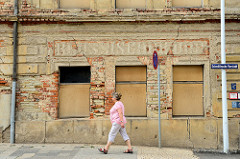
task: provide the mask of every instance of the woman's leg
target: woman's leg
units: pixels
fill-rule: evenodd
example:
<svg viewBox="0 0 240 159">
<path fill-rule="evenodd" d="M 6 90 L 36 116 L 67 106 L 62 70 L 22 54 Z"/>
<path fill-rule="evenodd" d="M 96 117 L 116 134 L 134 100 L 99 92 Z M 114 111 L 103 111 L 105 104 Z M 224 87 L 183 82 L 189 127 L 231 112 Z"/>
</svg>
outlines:
<svg viewBox="0 0 240 159">
<path fill-rule="evenodd" d="M 132 150 L 132 148 L 131 144 L 130 139 L 126 141 L 126 143 L 128 147 L 129 150 Z"/>
<path fill-rule="evenodd" d="M 106 150 L 108 150 L 113 142 L 114 142 L 114 140 L 116 136 L 119 131 L 119 130 L 121 127 L 122 126 L 116 123 L 113 123 L 110 131 L 108 137 L 108 141 L 105 147 Z"/>
<path fill-rule="evenodd" d="M 105 147 L 105 150 L 109 150 L 110 147 L 111 145 L 113 143 L 108 141 Z"/>
<path fill-rule="evenodd" d="M 126 143 L 128 147 L 128 149 L 132 149 L 132 148 L 129 136 L 127 134 L 125 126 L 124 128 L 121 127 L 119 131 L 122 137 Z"/>
</svg>

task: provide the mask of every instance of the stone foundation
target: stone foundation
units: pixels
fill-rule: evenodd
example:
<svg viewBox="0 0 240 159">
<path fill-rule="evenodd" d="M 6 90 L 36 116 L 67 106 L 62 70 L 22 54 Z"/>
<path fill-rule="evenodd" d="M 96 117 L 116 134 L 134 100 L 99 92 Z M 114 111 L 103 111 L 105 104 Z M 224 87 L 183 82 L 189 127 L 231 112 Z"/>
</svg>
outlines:
<svg viewBox="0 0 240 159">
<path fill-rule="evenodd" d="M 0 128 L 0 143 L 2 143 L 2 134 L 3 130 L 1 126 Z"/>
<path fill-rule="evenodd" d="M 93 120 L 67 119 L 69 120 L 47 121 L 20 121 L 16 122 L 16 143 L 68 143 L 91 144 L 106 144 L 111 126 L 110 120 Z M 213 150 L 222 149 L 222 119 L 176 119 L 174 120 L 161 120 L 161 143 L 163 147 L 173 147 L 197 149 L 209 149 Z M 128 122 L 126 128 L 129 136 L 133 145 L 142 146 L 158 146 L 158 119 L 153 119 L 138 118 L 134 119 L 127 119 Z M 229 119 L 229 143 L 231 151 L 240 151 L 239 142 L 239 132 L 240 124 L 239 126 L 240 119 Z M 125 144 L 119 134 L 118 134 L 114 144 Z"/>
</svg>

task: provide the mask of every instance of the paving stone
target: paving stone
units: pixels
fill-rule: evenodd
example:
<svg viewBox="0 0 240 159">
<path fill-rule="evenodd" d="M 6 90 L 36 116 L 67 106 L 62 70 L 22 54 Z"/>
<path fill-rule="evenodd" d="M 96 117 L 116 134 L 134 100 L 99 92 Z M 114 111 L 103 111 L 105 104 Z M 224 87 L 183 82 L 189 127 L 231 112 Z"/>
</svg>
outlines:
<svg viewBox="0 0 240 159">
<path fill-rule="evenodd" d="M 28 147 L 22 147 L 16 151 L 9 156 L 22 156 L 23 154 L 30 153 L 35 153 L 39 151 L 39 149 L 32 148 Z"/>
<path fill-rule="evenodd" d="M 104 154 L 98 151 L 98 148 L 105 146 L 103 145 L 88 145 L 66 144 L 29 144 L 23 145 L 19 144 L 10 145 L 12 144 L 0 144 L 0 159 L 169 159 L 200 159 L 194 155 L 193 151 L 188 149 L 166 148 L 162 148 L 160 149 L 156 147 L 142 147 L 136 146 L 133 147 L 134 153 L 130 154 L 123 153 L 124 150 L 126 150 L 126 146 L 113 145 L 110 149 L 108 154 Z"/>
</svg>

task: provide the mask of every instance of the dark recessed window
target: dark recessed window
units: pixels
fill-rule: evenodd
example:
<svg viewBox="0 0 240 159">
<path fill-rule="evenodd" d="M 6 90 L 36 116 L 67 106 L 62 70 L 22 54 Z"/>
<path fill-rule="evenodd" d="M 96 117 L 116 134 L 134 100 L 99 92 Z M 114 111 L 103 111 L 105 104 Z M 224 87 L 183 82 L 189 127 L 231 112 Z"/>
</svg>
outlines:
<svg viewBox="0 0 240 159">
<path fill-rule="evenodd" d="M 90 83 L 90 76 L 91 76 L 90 72 L 90 68 L 89 66 L 85 66 L 83 67 L 62 67 L 58 68 L 60 69 L 60 83 Z"/>
</svg>

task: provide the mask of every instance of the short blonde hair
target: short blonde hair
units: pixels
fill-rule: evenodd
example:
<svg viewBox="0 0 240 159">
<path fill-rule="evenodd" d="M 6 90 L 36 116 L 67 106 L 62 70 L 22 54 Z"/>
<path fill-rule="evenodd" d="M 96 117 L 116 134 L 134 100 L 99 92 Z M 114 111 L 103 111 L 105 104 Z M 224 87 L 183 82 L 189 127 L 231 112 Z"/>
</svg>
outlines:
<svg viewBox="0 0 240 159">
<path fill-rule="evenodd" d="M 122 95 L 120 92 L 115 92 L 112 94 L 113 98 L 114 98 L 118 101 L 121 99 Z"/>
</svg>

